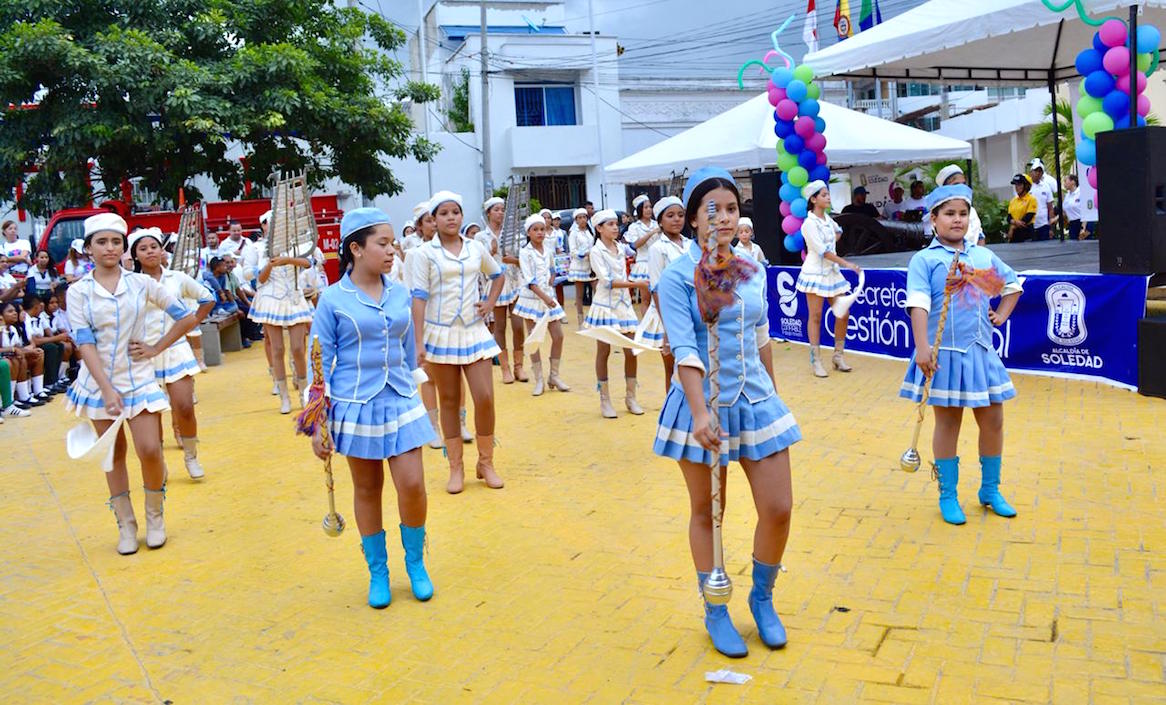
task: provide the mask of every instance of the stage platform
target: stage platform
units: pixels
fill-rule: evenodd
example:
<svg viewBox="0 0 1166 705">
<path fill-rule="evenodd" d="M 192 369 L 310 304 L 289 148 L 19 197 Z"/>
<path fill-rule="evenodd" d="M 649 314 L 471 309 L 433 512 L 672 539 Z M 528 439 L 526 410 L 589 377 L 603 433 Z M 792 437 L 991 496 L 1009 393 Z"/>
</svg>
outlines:
<svg viewBox="0 0 1166 705">
<path fill-rule="evenodd" d="M 1053 240 L 1044 242 L 1032 242 L 989 245 L 990 249 L 1016 271 L 1027 271 L 1040 270 L 1054 272 L 1085 274 L 1099 274 L 1099 258 L 1098 241 L 1065 241 Z M 914 251 L 886 254 L 850 257 L 849 260 L 865 268 L 906 268 Z"/>
</svg>

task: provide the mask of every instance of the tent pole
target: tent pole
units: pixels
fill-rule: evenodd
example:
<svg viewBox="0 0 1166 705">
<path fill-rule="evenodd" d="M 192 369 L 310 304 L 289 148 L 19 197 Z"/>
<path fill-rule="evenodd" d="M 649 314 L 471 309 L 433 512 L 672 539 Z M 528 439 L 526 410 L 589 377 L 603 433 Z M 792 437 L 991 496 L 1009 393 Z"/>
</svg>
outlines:
<svg viewBox="0 0 1166 705">
<path fill-rule="evenodd" d="M 1137 13 L 1138 7 L 1132 4 L 1129 8 L 1129 24 L 1130 68 L 1130 95 L 1129 105 L 1130 109 L 1129 120 L 1129 127 L 1134 128 L 1137 124 L 1137 97 L 1136 78 L 1138 74 L 1136 46 L 1136 34 L 1138 26 Z"/>
<path fill-rule="evenodd" d="M 1050 94 L 1054 155 L 1054 167 L 1057 190 L 1057 206 L 1054 212 L 1058 219 L 1055 224 L 1050 220 L 1050 229 L 1060 230 L 1060 239 L 1063 243 L 1066 234 L 1065 229 L 1059 227 L 1060 220 L 1063 216 L 1063 190 L 1061 164 L 1061 156 L 1059 126 L 1059 118 L 1057 102 L 1055 79 L 1059 49 L 1064 23 L 1063 18 L 1058 24 L 1056 39 L 1048 73 L 1048 89 Z"/>
</svg>

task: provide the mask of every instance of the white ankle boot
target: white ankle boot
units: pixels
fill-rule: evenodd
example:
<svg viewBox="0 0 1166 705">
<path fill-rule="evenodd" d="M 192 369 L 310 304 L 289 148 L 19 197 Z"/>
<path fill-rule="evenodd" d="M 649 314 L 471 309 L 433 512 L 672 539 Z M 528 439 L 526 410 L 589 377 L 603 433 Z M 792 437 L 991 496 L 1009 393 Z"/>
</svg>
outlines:
<svg viewBox="0 0 1166 705">
<path fill-rule="evenodd" d="M 843 352 L 839 350 L 835 350 L 832 357 L 832 363 L 834 368 L 842 372 L 850 372 L 853 368 L 847 364 L 843 356 Z"/>
<path fill-rule="evenodd" d="M 202 480 L 205 476 L 205 472 L 198 460 L 197 453 L 197 449 L 198 441 L 197 437 L 181 437 L 180 442 L 184 451 L 184 462 L 190 478 L 196 480 Z"/>
<path fill-rule="evenodd" d="M 635 415 L 642 415 L 646 412 L 639 404 L 636 397 L 637 385 L 637 378 L 631 377 L 626 379 L 626 389 L 625 404 L 629 412 Z"/>
<path fill-rule="evenodd" d="M 821 362 L 820 353 L 817 349 L 811 348 L 810 355 L 810 362 L 813 373 L 815 377 L 823 378 L 828 377 L 828 374 Z"/>
<path fill-rule="evenodd" d="M 108 505 L 115 514 L 119 530 L 119 538 L 117 546 L 118 553 L 122 555 L 129 555 L 137 552 L 138 548 L 136 533 L 138 528 L 130 497 L 128 491 L 110 498 Z"/>
<path fill-rule="evenodd" d="M 603 418 L 617 418 L 617 414 L 611 403 L 609 391 L 608 382 L 605 380 L 598 383 L 601 405 L 601 414 Z"/>
<path fill-rule="evenodd" d="M 277 389 L 279 393 L 281 403 L 280 406 L 280 414 L 289 414 L 291 411 L 291 399 L 288 390 L 287 379 L 282 380 L 277 380 L 276 383 Z"/>
<path fill-rule="evenodd" d="M 563 381 L 559 375 L 560 365 L 560 359 L 550 359 L 550 371 L 547 381 L 547 385 L 552 389 L 556 389 L 562 392 L 570 391 L 570 387 Z"/>
<path fill-rule="evenodd" d="M 545 385 L 542 368 L 541 361 L 532 361 L 531 368 L 533 375 L 534 384 L 531 392 L 532 396 L 541 396 L 545 390 Z"/>
<path fill-rule="evenodd" d="M 158 548 L 164 545 L 167 539 L 165 530 L 163 514 L 164 490 L 156 490 L 144 489 L 145 497 L 146 537 L 146 545 L 150 548 Z"/>
<path fill-rule="evenodd" d="M 471 443 L 475 438 L 468 428 L 466 421 L 467 419 L 467 412 L 465 408 L 459 409 L 460 433 L 463 443 Z"/>
</svg>

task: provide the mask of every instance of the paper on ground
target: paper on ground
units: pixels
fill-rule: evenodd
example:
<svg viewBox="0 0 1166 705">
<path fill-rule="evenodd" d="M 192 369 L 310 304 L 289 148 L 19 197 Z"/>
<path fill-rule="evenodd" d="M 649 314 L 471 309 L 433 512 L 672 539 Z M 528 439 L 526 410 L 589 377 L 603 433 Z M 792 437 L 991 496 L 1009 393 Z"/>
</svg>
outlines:
<svg viewBox="0 0 1166 705">
<path fill-rule="evenodd" d="M 734 684 L 739 685 L 752 680 L 752 676 L 745 674 L 735 672 L 728 669 L 721 669 L 717 671 L 704 673 L 706 682 Z"/>
</svg>

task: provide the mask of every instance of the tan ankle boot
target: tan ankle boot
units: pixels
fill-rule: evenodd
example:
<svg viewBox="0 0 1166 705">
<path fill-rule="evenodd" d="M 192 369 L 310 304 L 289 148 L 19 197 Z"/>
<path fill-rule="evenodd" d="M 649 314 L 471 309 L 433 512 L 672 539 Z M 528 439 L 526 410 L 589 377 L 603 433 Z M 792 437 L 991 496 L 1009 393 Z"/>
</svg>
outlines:
<svg viewBox="0 0 1166 705">
<path fill-rule="evenodd" d="M 447 484 L 447 492 L 451 494 L 458 494 L 464 490 L 464 464 L 463 460 L 464 450 L 460 437 L 445 439 L 445 450 L 449 465 L 449 480 Z"/>
<path fill-rule="evenodd" d="M 504 350 L 498 355 L 499 365 L 501 369 L 502 381 L 503 384 L 512 384 L 515 380 L 510 364 L 508 353 Z"/>
<path fill-rule="evenodd" d="M 637 385 L 637 378 L 631 377 L 625 379 L 626 383 L 626 389 L 625 404 L 629 412 L 635 415 L 642 415 L 646 412 L 639 404 L 636 397 Z"/>
<path fill-rule="evenodd" d="M 545 384 L 543 376 L 541 361 L 532 361 L 531 368 L 534 375 L 534 385 L 531 392 L 532 396 L 539 396 L 543 394 L 545 390 Z"/>
<path fill-rule="evenodd" d="M 820 353 L 816 348 L 811 348 L 810 353 L 810 362 L 813 373 L 815 377 L 823 378 L 828 377 L 828 374 L 821 362 Z"/>
<path fill-rule="evenodd" d="M 427 411 L 431 425 L 434 430 L 435 434 L 434 438 L 429 443 L 430 448 L 439 450 L 445 447 L 441 439 L 442 431 L 439 422 L 439 413 L 437 409 Z"/>
<path fill-rule="evenodd" d="M 475 438 L 479 456 L 476 466 L 476 475 L 478 479 L 482 479 L 490 489 L 500 489 L 504 487 L 504 480 L 497 474 L 493 465 L 494 435 L 480 435 Z"/>
<path fill-rule="evenodd" d="M 119 530 L 119 538 L 117 546 L 118 553 L 122 555 L 128 555 L 138 552 L 138 543 L 136 535 L 138 526 L 128 491 L 109 499 L 108 505 L 115 515 Z"/>
<path fill-rule="evenodd" d="M 150 549 L 159 548 L 164 545 L 167 539 L 163 516 L 164 490 L 152 490 L 144 488 L 145 500 L 146 535 L 146 544 Z"/>
<path fill-rule="evenodd" d="M 836 349 L 833 354 L 832 359 L 832 363 L 834 368 L 842 372 L 850 372 L 853 368 L 847 364 L 844 358 L 842 350 L 838 350 Z"/>
<path fill-rule="evenodd" d="M 550 371 L 547 381 L 547 385 L 551 388 L 563 392 L 570 391 L 570 387 L 559 377 L 560 364 L 561 360 L 552 358 L 550 361 Z"/>
<path fill-rule="evenodd" d="M 601 406 L 601 416 L 604 418 L 617 418 L 617 414 L 611 403 L 608 385 L 608 381 L 604 380 L 598 383 Z"/>
<path fill-rule="evenodd" d="M 515 348 L 514 353 L 514 377 L 516 381 L 523 383 L 528 382 L 529 378 L 523 369 L 524 357 L 524 352 L 523 348 Z"/>
<path fill-rule="evenodd" d="M 198 460 L 197 453 L 197 449 L 198 441 L 197 437 L 186 437 L 179 439 L 184 451 L 184 463 L 190 477 L 195 480 L 202 480 L 205 476 L 205 472 Z"/>
</svg>

